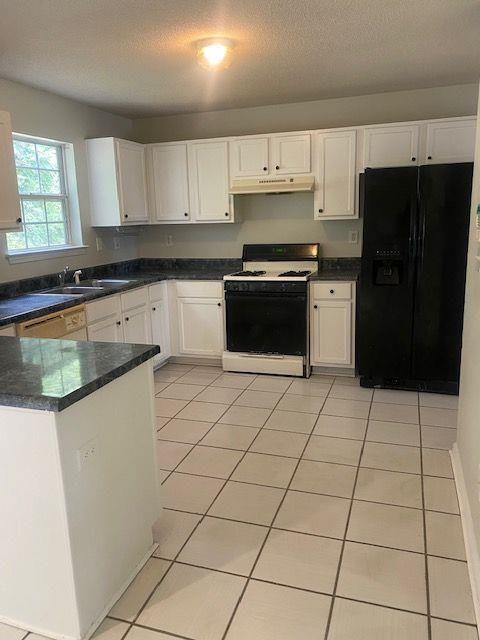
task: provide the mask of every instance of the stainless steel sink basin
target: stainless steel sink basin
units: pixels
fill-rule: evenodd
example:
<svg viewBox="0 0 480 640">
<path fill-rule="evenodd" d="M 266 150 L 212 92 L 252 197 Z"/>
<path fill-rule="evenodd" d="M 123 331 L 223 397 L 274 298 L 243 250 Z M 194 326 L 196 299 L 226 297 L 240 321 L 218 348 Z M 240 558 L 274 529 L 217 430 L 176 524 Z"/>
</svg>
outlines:
<svg viewBox="0 0 480 640">
<path fill-rule="evenodd" d="M 69 285 L 59 286 L 40 292 L 41 294 L 60 295 L 82 295 L 97 291 L 102 291 L 106 289 L 118 288 L 136 281 L 132 279 L 107 279 L 91 279 L 82 281 L 77 285 Z"/>
<path fill-rule="evenodd" d="M 55 287 L 51 289 L 41 292 L 42 294 L 55 295 L 83 295 L 91 292 L 98 291 L 102 291 L 105 287 L 98 287 L 92 286 L 86 285 L 88 286 L 63 286 Z"/>
<path fill-rule="evenodd" d="M 82 285 L 106 288 L 123 286 L 129 284 L 135 280 L 129 279 L 94 279 L 81 282 Z"/>
</svg>

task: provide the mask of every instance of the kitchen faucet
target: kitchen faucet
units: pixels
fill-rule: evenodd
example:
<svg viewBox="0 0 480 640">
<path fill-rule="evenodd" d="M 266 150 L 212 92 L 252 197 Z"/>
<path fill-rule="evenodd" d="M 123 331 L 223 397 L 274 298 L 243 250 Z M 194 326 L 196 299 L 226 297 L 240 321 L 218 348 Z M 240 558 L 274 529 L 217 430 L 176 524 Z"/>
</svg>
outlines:
<svg viewBox="0 0 480 640">
<path fill-rule="evenodd" d="M 64 287 L 66 279 L 69 269 L 69 266 L 67 265 L 58 275 L 59 284 Z"/>
</svg>

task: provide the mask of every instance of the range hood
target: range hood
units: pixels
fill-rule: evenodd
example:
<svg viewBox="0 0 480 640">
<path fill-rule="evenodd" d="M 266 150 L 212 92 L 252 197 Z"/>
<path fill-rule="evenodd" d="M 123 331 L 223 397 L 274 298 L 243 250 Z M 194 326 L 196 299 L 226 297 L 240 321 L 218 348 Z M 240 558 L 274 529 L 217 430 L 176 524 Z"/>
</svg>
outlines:
<svg viewBox="0 0 480 640">
<path fill-rule="evenodd" d="M 287 176 L 281 176 L 269 178 L 256 178 L 234 179 L 230 189 L 230 194 L 276 193 L 283 193 L 313 191 L 314 187 L 314 175 Z"/>
</svg>

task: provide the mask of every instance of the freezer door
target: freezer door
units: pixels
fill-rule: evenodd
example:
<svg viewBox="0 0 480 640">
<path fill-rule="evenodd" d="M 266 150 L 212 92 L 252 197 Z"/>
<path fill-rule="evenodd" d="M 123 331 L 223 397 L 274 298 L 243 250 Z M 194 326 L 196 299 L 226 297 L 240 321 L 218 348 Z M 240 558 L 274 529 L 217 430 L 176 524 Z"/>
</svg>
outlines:
<svg viewBox="0 0 480 640">
<path fill-rule="evenodd" d="M 473 163 L 452 164 L 421 166 L 420 171 L 419 193 L 420 192 L 419 235 L 414 312 L 412 375 L 414 379 L 426 381 L 426 386 L 435 390 L 455 391 L 459 378 L 468 236 L 473 167 Z M 438 388 L 438 381 L 451 385 Z"/>
</svg>

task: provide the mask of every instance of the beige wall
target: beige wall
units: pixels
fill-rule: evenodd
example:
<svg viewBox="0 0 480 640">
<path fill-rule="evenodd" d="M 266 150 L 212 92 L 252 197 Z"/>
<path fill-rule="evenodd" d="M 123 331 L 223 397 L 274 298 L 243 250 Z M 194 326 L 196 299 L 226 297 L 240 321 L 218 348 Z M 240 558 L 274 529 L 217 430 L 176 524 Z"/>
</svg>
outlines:
<svg viewBox="0 0 480 640">
<path fill-rule="evenodd" d="M 13 280 L 58 271 L 68 264 L 74 268 L 137 257 L 136 238 L 121 238 L 121 246 L 119 250 L 113 250 L 113 231 L 100 231 L 106 247 L 98 253 L 96 249 L 96 233 L 90 226 L 90 218 L 87 173 L 84 139 L 89 137 L 112 136 L 131 138 L 132 124 L 130 120 L 86 106 L 74 101 L 16 83 L 0 79 L 0 109 L 11 113 L 14 132 L 59 140 L 73 144 L 74 150 L 80 212 L 83 230 L 83 243 L 89 246 L 85 254 L 11 265 L 5 257 L 5 236 L 0 231 L 0 281 Z"/>
</svg>

